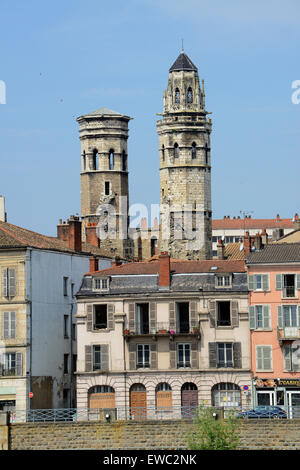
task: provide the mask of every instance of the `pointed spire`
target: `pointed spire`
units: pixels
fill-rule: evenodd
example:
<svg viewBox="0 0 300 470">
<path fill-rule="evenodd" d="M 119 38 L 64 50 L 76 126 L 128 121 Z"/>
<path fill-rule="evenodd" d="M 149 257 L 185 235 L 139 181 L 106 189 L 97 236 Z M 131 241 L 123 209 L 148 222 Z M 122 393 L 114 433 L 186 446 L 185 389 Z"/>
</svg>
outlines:
<svg viewBox="0 0 300 470">
<path fill-rule="evenodd" d="M 198 71 L 197 67 L 196 67 L 186 54 L 182 51 L 178 57 L 169 70 L 169 72 L 178 71 L 183 71 L 185 70 Z"/>
</svg>

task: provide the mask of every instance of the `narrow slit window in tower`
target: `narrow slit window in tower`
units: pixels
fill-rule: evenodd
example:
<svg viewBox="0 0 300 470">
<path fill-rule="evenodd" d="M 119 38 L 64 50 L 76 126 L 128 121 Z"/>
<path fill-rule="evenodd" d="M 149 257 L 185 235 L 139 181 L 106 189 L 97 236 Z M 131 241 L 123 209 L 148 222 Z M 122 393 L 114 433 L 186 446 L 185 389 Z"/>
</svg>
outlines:
<svg viewBox="0 0 300 470">
<path fill-rule="evenodd" d="M 190 87 L 188 88 L 187 97 L 187 103 L 192 103 L 193 101 L 193 95 L 192 88 Z"/>
<path fill-rule="evenodd" d="M 176 88 L 175 93 L 175 103 L 180 103 L 180 92 L 178 88 Z"/>
<path fill-rule="evenodd" d="M 110 149 L 109 154 L 109 169 L 112 170 L 114 169 L 114 150 L 112 149 Z"/>
</svg>

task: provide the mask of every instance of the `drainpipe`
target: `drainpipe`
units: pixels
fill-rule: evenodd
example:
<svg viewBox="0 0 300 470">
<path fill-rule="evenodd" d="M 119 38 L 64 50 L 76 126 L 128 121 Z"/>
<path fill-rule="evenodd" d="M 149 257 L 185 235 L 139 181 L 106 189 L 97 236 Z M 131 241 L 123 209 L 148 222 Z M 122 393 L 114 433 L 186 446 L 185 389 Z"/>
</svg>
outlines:
<svg viewBox="0 0 300 470">
<path fill-rule="evenodd" d="M 29 335 L 29 351 L 30 355 L 29 366 L 29 392 L 33 391 L 32 390 L 32 361 L 33 363 L 32 354 L 32 349 L 33 351 L 32 342 L 33 338 L 32 329 L 32 323 L 33 325 L 32 316 L 32 248 L 27 248 L 29 255 L 29 283 L 28 290 L 26 293 L 26 301 L 29 305 L 29 330 L 30 328 Z M 31 409 L 31 401 L 29 397 L 25 397 L 28 402 L 28 408 Z M 26 261 L 28 261 L 28 257 L 26 255 Z M 26 272 L 27 270 L 27 265 L 26 267 Z M 27 374 L 27 369 L 26 372 Z"/>
</svg>

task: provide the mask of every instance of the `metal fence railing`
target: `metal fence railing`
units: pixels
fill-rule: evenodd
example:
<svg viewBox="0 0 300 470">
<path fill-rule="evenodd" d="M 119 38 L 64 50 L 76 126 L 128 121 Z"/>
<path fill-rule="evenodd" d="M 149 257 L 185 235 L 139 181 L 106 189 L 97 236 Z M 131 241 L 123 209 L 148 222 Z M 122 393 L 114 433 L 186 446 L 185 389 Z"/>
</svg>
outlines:
<svg viewBox="0 0 300 470">
<path fill-rule="evenodd" d="M 154 407 L 146 406 L 142 407 L 92 408 L 77 408 L 43 409 L 21 410 L 12 409 L 8 410 L 10 423 L 25 423 L 68 422 L 97 421 L 110 422 L 120 420 L 126 421 L 151 420 L 172 420 L 185 419 L 189 420 L 194 419 L 197 413 L 198 407 L 178 406 Z M 291 419 L 300 418 L 300 407 L 284 406 L 272 406 L 244 407 L 232 406 L 216 407 L 206 406 L 214 414 L 215 419 L 226 418 L 232 415 L 239 418 L 250 419 Z"/>
</svg>

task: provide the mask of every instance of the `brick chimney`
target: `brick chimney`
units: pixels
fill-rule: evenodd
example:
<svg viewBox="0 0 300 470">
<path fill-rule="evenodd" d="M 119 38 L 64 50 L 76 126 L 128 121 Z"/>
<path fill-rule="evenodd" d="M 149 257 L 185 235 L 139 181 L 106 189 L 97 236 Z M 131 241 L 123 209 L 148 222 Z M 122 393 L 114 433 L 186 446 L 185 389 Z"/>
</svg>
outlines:
<svg viewBox="0 0 300 470">
<path fill-rule="evenodd" d="M 5 222 L 7 221 L 7 216 L 5 210 L 5 199 L 1 194 L 0 196 L 0 221 Z"/>
<path fill-rule="evenodd" d="M 64 223 L 60 218 L 57 228 L 57 238 L 67 243 L 70 249 L 80 252 L 82 251 L 81 227 L 81 222 L 78 216 L 73 215 Z"/>
<path fill-rule="evenodd" d="M 121 258 L 119 256 L 115 256 L 114 260 L 111 262 L 111 266 L 119 266 L 123 264 Z"/>
<path fill-rule="evenodd" d="M 98 271 L 99 268 L 98 259 L 99 258 L 93 257 L 91 258 L 90 259 L 90 272 L 94 272 Z"/>
<path fill-rule="evenodd" d="M 268 244 L 268 235 L 265 228 L 263 228 L 261 234 L 262 241 L 262 245 L 264 246 Z"/>
<path fill-rule="evenodd" d="M 217 245 L 217 259 L 222 260 L 226 259 L 225 258 L 225 246 L 222 239 L 219 239 Z"/>
<path fill-rule="evenodd" d="M 250 252 L 250 243 L 249 232 L 247 231 L 244 236 L 244 240 L 243 244 L 244 248 L 244 254 L 246 258 L 247 256 Z"/>
<path fill-rule="evenodd" d="M 79 251 L 78 252 L 82 251 L 81 227 L 81 222 L 78 216 L 71 216 L 69 222 L 69 247 L 75 251 Z"/>
<path fill-rule="evenodd" d="M 294 225 L 294 229 L 296 230 L 300 229 L 300 220 L 298 214 L 299 213 L 296 213 L 293 220 Z"/>
<path fill-rule="evenodd" d="M 159 289 L 166 290 L 170 289 L 170 257 L 168 253 L 169 252 L 161 252 L 159 256 Z"/>
<path fill-rule="evenodd" d="M 88 223 L 85 230 L 86 232 L 86 242 L 96 247 L 99 247 L 99 239 L 97 235 L 97 223 Z"/>
<path fill-rule="evenodd" d="M 69 238 L 69 227 L 68 223 L 62 221 L 60 218 L 59 223 L 57 226 L 57 237 L 58 239 L 63 241 L 68 242 Z"/>
<path fill-rule="evenodd" d="M 256 251 L 260 251 L 262 248 L 262 238 L 260 234 L 258 233 L 257 232 L 254 238 L 254 246 Z"/>
</svg>

